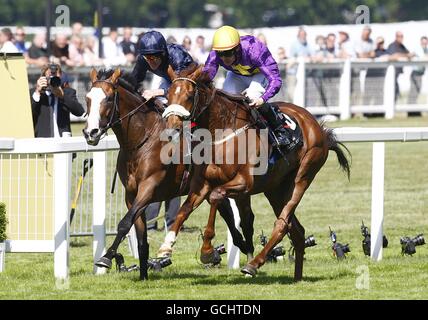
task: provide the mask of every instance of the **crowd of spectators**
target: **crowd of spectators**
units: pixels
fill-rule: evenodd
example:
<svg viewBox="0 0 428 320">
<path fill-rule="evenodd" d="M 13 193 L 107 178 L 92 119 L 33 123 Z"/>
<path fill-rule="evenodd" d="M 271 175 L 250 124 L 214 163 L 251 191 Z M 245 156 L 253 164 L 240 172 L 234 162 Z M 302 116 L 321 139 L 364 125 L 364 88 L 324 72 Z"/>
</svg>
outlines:
<svg viewBox="0 0 428 320">
<path fill-rule="evenodd" d="M 27 63 L 32 66 L 39 67 L 43 65 L 48 61 L 71 67 L 90 66 L 98 66 L 133 65 L 138 54 L 138 42 L 143 33 L 136 35 L 131 27 L 124 27 L 120 35 L 116 28 L 111 28 L 108 35 L 102 38 L 103 52 L 100 58 L 98 51 L 98 40 L 96 35 L 84 35 L 82 23 L 76 22 L 71 26 L 71 34 L 55 34 L 50 44 L 52 57 L 48 57 L 46 37 L 45 33 L 39 33 L 34 35 L 31 43 L 25 42 L 26 36 L 24 28 L 20 27 L 15 28 L 15 34 L 8 27 L 0 30 L 0 51 L 17 52 L 24 53 Z M 340 30 L 336 33 L 329 33 L 325 35 L 317 35 L 312 45 L 307 40 L 307 33 L 304 27 L 299 28 L 296 39 L 290 41 L 290 52 L 286 53 L 285 46 L 281 46 L 273 53 L 279 63 L 287 63 L 287 74 L 291 75 L 295 74 L 297 60 L 303 56 L 307 62 L 329 62 L 339 59 L 354 58 L 361 59 L 400 60 L 427 56 L 427 37 L 421 37 L 419 49 L 414 52 L 410 52 L 403 43 L 404 37 L 403 32 L 397 31 L 393 42 L 386 46 L 383 37 L 379 36 L 375 40 L 371 38 L 372 29 L 368 26 L 364 26 L 360 39 L 351 39 L 346 31 Z M 208 55 L 210 48 L 203 35 L 199 35 L 192 41 L 191 37 L 186 35 L 180 44 L 187 50 L 197 62 L 204 63 Z M 174 35 L 166 35 L 168 43 L 178 43 Z M 266 37 L 262 32 L 256 36 L 262 42 L 268 45 Z"/>
<path fill-rule="evenodd" d="M 0 52 L 19 52 L 23 53 L 27 63 L 31 67 L 41 67 L 45 65 L 49 62 L 61 64 L 66 67 L 101 66 L 109 67 L 116 66 L 131 66 L 136 60 L 138 53 L 138 46 L 139 40 L 144 33 L 136 35 L 131 27 L 125 27 L 119 35 L 117 28 L 111 28 L 107 36 L 102 37 L 102 54 L 99 56 L 99 47 L 97 35 L 84 35 L 82 23 L 77 22 L 72 25 L 70 34 L 58 33 L 54 35 L 50 43 L 50 56 L 48 52 L 48 45 L 45 32 L 38 33 L 34 34 L 31 41 L 26 40 L 26 35 L 24 27 L 16 27 L 14 34 L 10 28 L 4 28 L 0 30 Z M 205 37 L 202 35 L 197 36 L 192 46 L 192 40 L 189 36 L 185 36 L 180 44 L 187 50 L 197 62 L 204 63 L 209 53 L 209 48 L 205 42 Z M 173 35 L 169 35 L 166 40 L 170 43 L 178 43 L 176 39 Z"/>
<path fill-rule="evenodd" d="M 360 38 L 353 41 L 347 32 L 342 30 L 338 31 L 337 36 L 334 32 L 326 35 L 316 35 L 314 46 L 308 43 L 306 30 L 303 27 L 299 28 L 296 39 L 291 44 L 290 51 L 288 55 L 284 52 L 284 47 L 279 47 L 276 55 L 279 61 L 287 61 L 291 69 L 298 58 L 304 57 L 306 62 L 330 62 L 339 59 L 345 59 L 349 58 L 360 59 L 375 59 L 387 61 L 391 61 L 408 60 L 414 57 L 427 57 L 427 52 L 426 36 L 421 37 L 419 46 L 417 52 L 410 52 L 403 43 L 404 37 L 402 31 L 397 31 L 395 35 L 395 40 L 385 48 L 385 43 L 384 39 L 381 35 L 374 40 L 371 37 L 372 30 L 370 26 L 365 26 L 362 31 Z"/>
<path fill-rule="evenodd" d="M 119 33 L 117 29 L 111 28 L 108 34 L 102 38 L 102 55 L 99 54 L 99 42 L 96 34 L 84 34 L 84 29 L 81 23 L 75 22 L 67 34 L 61 33 L 54 34 L 50 43 L 50 57 L 47 48 L 47 41 L 45 32 L 33 34 L 32 38 L 26 36 L 24 27 L 15 27 L 14 34 L 10 28 L 0 29 L 0 51 L 15 52 L 23 52 L 28 66 L 38 68 L 45 66 L 48 62 L 60 64 L 65 69 L 92 66 L 98 67 L 131 66 L 135 63 L 138 53 L 138 43 L 144 32 L 138 34 L 130 27 L 121 28 Z M 288 39 L 286 43 L 282 44 L 277 48 L 271 50 L 278 63 L 286 67 L 281 69 L 282 76 L 285 80 L 286 98 L 292 102 L 297 79 L 296 75 L 299 60 L 316 63 L 331 62 L 344 59 L 355 59 L 385 61 L 403 61 L 422 58 L 428 59 L 428 38 L 424 36 L 420 38 L 420 42 L 412 52 L 404 45 L 404 33 L 396 30 L 394 41 L 386 45 L 383 35 L 372 39 L 372 30 L 370 26 L 366 25 L 362 27 L 360 36 L 351 38 L 348 32 L 344 30 L 317 35 L 313 43 L 309 43 L 305 27 L 299 27 L 295 38 Z M 185 35 L 179 43 L 175 34 L 165 34 L 168 43 L 176 43 L 182 45 L 198 63 L 205 63 L 210 50 L 210 42 L 201 34 L 195 38 Z M 421 88 L 421 80 L 426 68 L 422 66 L 414 66 L 411 75 L 411 102 L 417 98 Z M 367 78 L 384 75 L 385 69 L 371 68 L 367 74 Z M 262 32 L 256 35 L 258 40 L 269 46 L 267 38 Z M 319 75 L 325 78 L 328 74 L 329 70 L 325 70 Z M 397 75 L 403 72 L 403 68 L 396 68 Z M 334 77 L 337 71 L 331 70 L 330 76 Z M 398 94 L 398 84 L 396 88 Z"/>
</svg>

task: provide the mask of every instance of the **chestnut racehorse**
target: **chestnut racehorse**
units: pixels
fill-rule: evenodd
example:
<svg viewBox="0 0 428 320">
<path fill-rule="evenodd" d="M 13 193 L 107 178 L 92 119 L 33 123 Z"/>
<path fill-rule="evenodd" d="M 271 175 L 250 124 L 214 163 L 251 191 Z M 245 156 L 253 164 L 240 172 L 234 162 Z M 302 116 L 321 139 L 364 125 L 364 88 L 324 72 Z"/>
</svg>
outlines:
<svg viewBox="0 0 428 320">
<path fill-rule="evenodd" d="M 295 215 L 295 211 L 305 192 L 327 159 L 330 149 L 336 153 L 341 168 L 350 176 L 350 164 L 342 146 L 351 155 L 344 145 L 337 140 L 332 130 L 320 125 L 314 117 L 305 109 L 290 103 L 275 102 L 281 112 L 293 118 L 301 128 L 303 139 L 303 144 L 286 155 L 286 161 L 282 156 L 261 175 L 253 175 L 256 164 L 250 160 L 263 151 L 259 134 L 254 149 L 241 145 L 229 152 L 235 152 L 233 163 L 227 163 L 224 158 L 220 162 L 199 164 L 195 169 L 188 196 L 180 209 L 175 222 L 160 249 L 157 255 L 162 256 L 171 254 L 180 227 L 194 209 L 200 205 L 204 199 L 209 199 L 211 206 L 208 224 L 205 230 L 201 256 L 210 256 L 214 250 L 211 241 L 215 234 L 214 229 L 215 213 L 219 202 L 226 197 L 233 197 L 238 204 L 246 196 L 263 192 L 270 203 L 276 216 L 276 220 L 270 239 L 261 252 L 240 270 L 246 275 L 255 276 L 257 271 L 266 261 L 267 255 L 283 238 L 288 232 L 295 248 L 295 265 L 294 280 L 302 280 L 304 249 L 305 231 Z M 168 94 L 169 105 L 164 114 L 167 119 L 167 128 L 178 129 L 182 126 L 183 120 L 189 118 L 197 123 L 198 127 L 208 129 L 214 138 L 214 129 L 231 129 L 235 134 L 229 136 L 229 140 L 234 139 L 232 144 L 217 140 L 212 143 L 212 159 L 216 159 L 214 155 L 220 152 L 225 156 L 237 143 L 240 135 L 249 135 L 249 128 L 254 128 L 254 118 L 250 109 L 243 99 L 237 99 L 215 89 L 207 79 L 201 66 L 193 70 L 181 73 L 178 77 L 171 74 L 173 81 Z M 238 150 L 244 148 L 247 152 L 247 163 L 238 162 Z"/>
<path fill-rule="evenodd" d="M 110 128 L 114 131 L 120 146 L 117 162 L 117 171 L 125 190 L 125 199 L 128 211 L 119 223 L 115 240 L 105 255 L 96 262 L 96 266 L 110 268 L 117 251 L 119 245 L 134 224 L 137 232 L 140 272 L 140 280 L 147 279 L 147 261 L 149 253 L 146 225 L 144 210 L 149 203 L 171 199 L 177 196 L 187 194 L 189 187 L 182 187 L 182 178 L 186 167 L 182 164 L 162 164 L 160 155 L 162 147 L 165 143 L 159 138 L 166 126 L 166 122 L 162 117 L 159 108 L 150 100 L 146 102 L 136 90 L 137 85 L 132 77 L 126 73 L 122 73 L 119 69 L 98 71 L 91 69 L 90 76 L 92 86 L 87 96 L 87 112 L 89 116 L 83 132 L 88 144 L 97 145 L 99 141 Z M 220 212 L 227 224 L 233 238 L 234 243 L 244 253 L 252 252 L 235 226 L 233 215 L 229 202 L 225 202 L 220 205 Z M 244 208 L 248 214 L 248 208 Z"/>
</svg>

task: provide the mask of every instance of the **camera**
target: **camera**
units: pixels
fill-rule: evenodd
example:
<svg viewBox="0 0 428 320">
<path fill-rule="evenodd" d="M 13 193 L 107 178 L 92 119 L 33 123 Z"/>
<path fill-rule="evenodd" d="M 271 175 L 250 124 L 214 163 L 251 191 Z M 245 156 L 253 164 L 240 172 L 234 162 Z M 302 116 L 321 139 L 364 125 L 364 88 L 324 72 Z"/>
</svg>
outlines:
<svg viewBox="0 0 428 320">
<path fill-rule="evenodd" d="M 62 83 L 61 78 L 57 76 L 56 75 L 58 71 L 59 67 L 57 64 L 49 64 L 48 69 L 49 67 L 50 73 L 51 75 L 47 78 L 48 86 L 53 88 L 60 87 Z M 46 87 L 42 88 L 45 90 L 48 88 Z M 42 76 L 45 76 L 43 73 Z"/>
<path fill-rule="evenodd" d="M 330 238 L 333 244 L 332 245 L 333 254 L 337 257 L 338 260 L 341 260 L 346 258 L 346 253 L 348 253 L 351 251 L 348 244 L 343 245 L 343 244 L 337 242 L 337 237 L 335 232 L 331 230 L 330 226 L 329 228 L 330 232 Z"/>
<path fill-rule="evenodd" d="M 170 257 L 162 257 L 164 258 L 160 258 L 148 259 L 148 268 L 149 270 L 152 269 L 156 271 L 162 271 L 160 270 L 172 264 Z"/>
<path fill-rule="evenodd" d="M 371 238 L 368 228 L 365 226 L 363 220 L 362 222 L 361 229 L 361 233 L 364 238 L 362 241 L 362 245 L 363 251 L 365 255 L 370 256 L 370 252 Z M 388 245 L 388 241 L 385 235 L 383 235 L 383 248 L 386 248 Z"/>
<path fill-rule="evenodd" d="M 305 239 L 305 248 L 311 247 L 317 245 L 315 239 L 313 235 L 311 235 Z"/>
<path fill-rule="evenodd" d="M 283 246 L 277 246 L 272 249 L 267 256 L 267 262 L 277 262 L 278 257 L 280 257 L 284 256 L 286 252 Z"/>
<path fill-rule="evenodd" d="M 116 262 L 116 268 L 118 272 L 128 272 L 128 268 L 125 266 L 124 261 L 123 255 L 119 253 L 116 253 L 114 257 Z"/>
<path fill-rule="evenodd" d="M 58 65 L 54 64 L 50 64 L 49 66 L 50 72 L 51 70 L 51 75 L 48 80 L 48 84 L 52 87 L 57 87 L 61 86 L 61 78 L 57 76 L 56 76 L 58 69 Z"/>
<path fill-rule="evenodd" d="M 402 255 L 406 254 L 408 255 L 412 255 L 417 252 L 416 251 L 416 246 L 425 245 L 425 241 L 423 235 L 424 234 L 420 234 L 418 235 L 412 239 L 409 237 L 404 237 L 400 238 L 400 243 L 402 247 Z"/>
<path fill-rule="evenodd" d="M 163 257 L 165 258 L 160 258 L 148 259 L 147 264 L 148 270 L 152 269 L 155 271 L 161 271 L 161 269 L 166 267 L 172 264 L 170 257 Z M 124 259 L 122 254 L 118 253 L 117 252 L 115 256 L 116 262 L 116 269 L 120 272 L 128 272 L 137 271 L 141 269 L 136 265 L 135 264 L 128 267 L 124 264 Z"/>
<path fill-rule="evenodd" d="M 221 244 L 217 246 L 213 249 L 220 255 L 226 253 L 226 250 L 224 244 Z"/>
<path fill-rule="evenodd" d="M 292 240 L 291 239 L 289 233 L 288 236 L 289 237 L 291 246 L 288 251 L 288 257 L 290 262 L 294 262 L 295 260 L 295 248 Z M 304 242 L 304 248 L 312 247 L 316 245 L 317 245 L 315 238 L 313 235 L 311 235 L 307 237 Z"/>
<path fill-rule="evenodd" d="M 279 246 L 275 247 L 268 253 L 267 258 L 267 262 L 277 262 L 277 258 L 285 255 L 286 252 L 283 246 Z M 262 233 L 260 236 L 260 241 L 262 245 L 262 246 L 266 246 L 267 242 L 267 237 L 263 234 L 263 230 Z"/>
</svg>

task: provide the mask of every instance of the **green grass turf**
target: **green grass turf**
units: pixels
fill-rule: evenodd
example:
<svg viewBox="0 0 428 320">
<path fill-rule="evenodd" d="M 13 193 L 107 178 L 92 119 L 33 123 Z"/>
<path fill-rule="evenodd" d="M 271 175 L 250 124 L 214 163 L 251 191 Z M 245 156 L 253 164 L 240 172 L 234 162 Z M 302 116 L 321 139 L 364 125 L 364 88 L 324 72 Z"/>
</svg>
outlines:
<svg viewBox="0 0 428 320">
<path fill-rule="evenodd" d="M 198 232 L 180 234 L 174 249 L 173 264 L 159 273 L 149 272 L 149 281 L 139 282 L 138 273 L 118 274 L 114 269 L 105 275 L 93 276 L 92 241 L 90 237 L 72 238 L 70 254 L 70 281 L 68 289 L 56 289 L 53 274 L 53 254 L 32 254 L 6 253 L 6 271 L 0 274 L 0 299 L 262 299 L 428 299 L 428 245 L 418 246 L 415 256 L 401 256 L 400 236 L 413 236 L 423 232 L 428 237 L 428 142 L 412 142 L 408 143 L 386 143 L 386 150 L 384 231 L 389 241 L 389 247 L 383 250 L 383 261 L 374 263 L 362 253 L 360 226 L 362 218 L 370 228 L 371 192 L 371 155 L 372 145 L 368 143 L 355 143 L 347 144 L 352 154 L 351 181 L 340 171 L 335 154 L 331 153 L 328 160 L 305 195 L 297 210 L 297 215 L 306 230 L 306 236 L 314 234 L 318 245 L 306 250 L 303 282 L 293 283 L 294 266 L 286 259 L 275 264 L 264 264 L 255 278 L 246 278 L 237 270 L 228 270 L 225 256 L 219 268 L 205 269 L 200 265 L 196 257 L 200 247 Z M 253 196 L 252 203 L 256 218 L 254 239 L 257 254 L 261 248 L 258 237 L 262 230 L 269 236 L 275 219 L 266 199 L 261 195 Z M 354 120 L 329 124 L 333 126 L 427 126 L 428 118 L 400 118 L 388 121 L 382 119 Z M 330 225 L 337 233 L 339 243 L 349 243 L 351 250 L 346 260 L 339 262 L 332 257 L 328 229 Z M 203 228 L 207 222 L 208 206 L 204 204 L 186 221 L 186 226 Z M 164 237 L 164 232 L 149 232 L 150 255 L 154 256 Z M 218 217 L 214 244 L 226 243 L 226 224 Z M 362 269 L 368 270 L 369 289 L 357 289 Z M 119 247 L 128 265 L 138 262 L 130 256 L 126 242 Z M 288 250 L 289 242 L 286 237 L 282 243 Z M 112 243 L 113 237 L 107 237 L 108 246 Z M 241 265 L 245 264 L 245 257 L 241 254 Z"/>
</svg>

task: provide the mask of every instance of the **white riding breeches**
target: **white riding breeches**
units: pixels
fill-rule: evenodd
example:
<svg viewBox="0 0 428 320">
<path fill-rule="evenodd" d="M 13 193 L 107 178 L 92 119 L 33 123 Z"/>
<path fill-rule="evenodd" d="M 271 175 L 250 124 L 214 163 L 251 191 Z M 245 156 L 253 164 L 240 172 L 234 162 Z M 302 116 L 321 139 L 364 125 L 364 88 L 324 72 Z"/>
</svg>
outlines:
<svg viewBox="0 0 428 320">
<path fill-rule="evenodd" d="M 151 89 L 164 89 L 166 94 L 168 90 L 170 85 L 170 84 L 167 80 L 154 74 L 153 75 L 153 79 L 151 85 Z M 156 100 L 160 100 L 163 104 L 167 104 L 168 102 L 166 96 L 160 96 L 156 97 Z"/>
<path fill-rule="evenodd" d="M 268 85 L 268 81 L 262 73 L 258 73 L 252 76 L 246 76 L 238 75 L 228 70 L 223 86 L 223 90 L 229 93 L 236 94 L 242 93 L 246 89 L 246 96 L 253 100 L 260 97 L 264 94 L 265 90 Z"/>
</svg>

